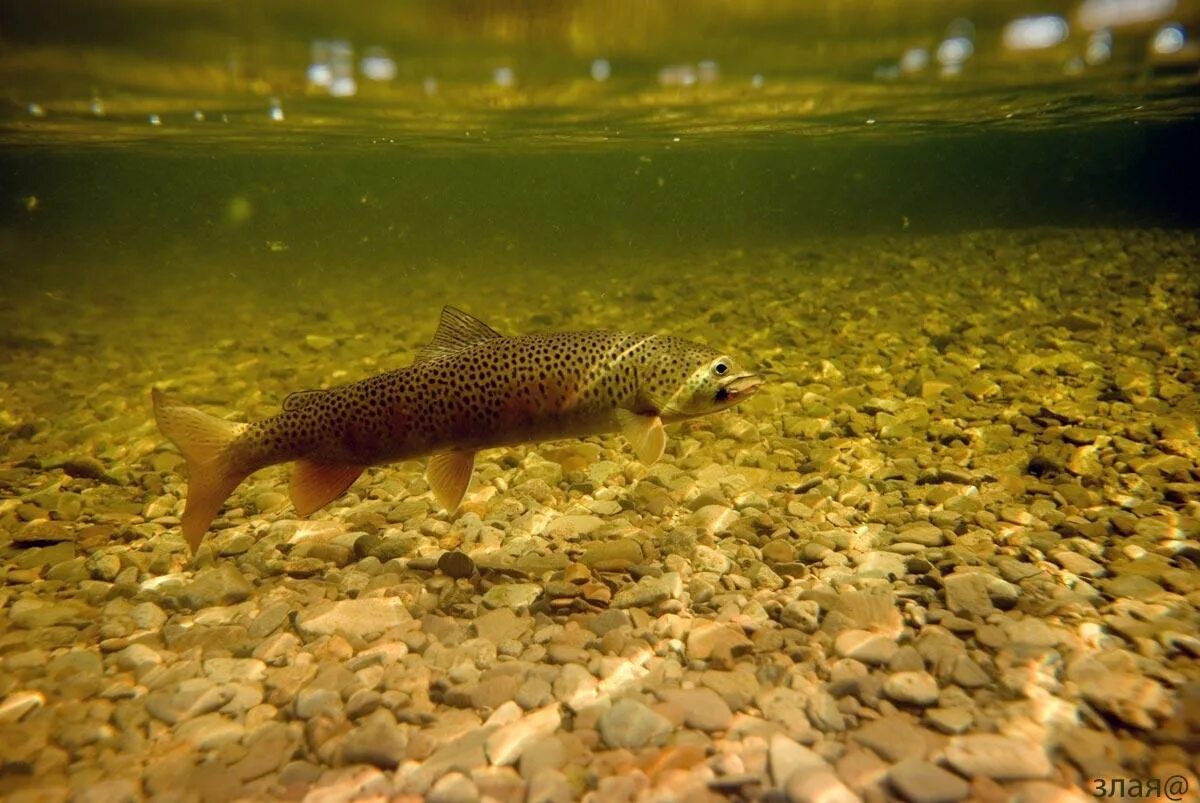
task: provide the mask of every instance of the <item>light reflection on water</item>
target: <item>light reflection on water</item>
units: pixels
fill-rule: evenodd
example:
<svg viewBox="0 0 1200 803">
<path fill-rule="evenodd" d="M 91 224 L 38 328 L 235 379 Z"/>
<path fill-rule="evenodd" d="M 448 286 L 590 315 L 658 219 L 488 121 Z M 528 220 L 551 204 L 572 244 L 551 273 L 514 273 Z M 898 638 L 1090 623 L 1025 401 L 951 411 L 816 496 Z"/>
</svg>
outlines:
<svg viewBox="0 0 1200 803">
<path fill-rule="evenodd" d="M 354 0 L 339 5 L 305 6 L 301 15 L 269 2 L 248 21 L 217 10 L 169 26 L 115 2 L 104 35 L 67 15 L 24 9 L 9 23 L 0 57 L 0 78 L 12 100 L 0 109 L 0 143 L 252 142 L 269 148 L 285 135 L 295 141 L 356 136 L 361 144 L 401 142 L 429 147 L 502 143 L 542 148 L 612 142 L 679 142 L 682 146 L 722 138 L 867 135 L 867 126 L 890 135 L 966 125 L 1048 126 L 1118 119 L 1180 119 L 1197 114 L 1200 0 L 1047 0 L 1043 14 L 1005 3 L 952 2 L 911 8 L 883 1 L 812 4 L 613 4 L 594 0 L 544 5 L 515 2 L 481 8 L 415 2 L 372 14 Z M 126 17 L 133 29 L 112 35 Z"/>
</svg>

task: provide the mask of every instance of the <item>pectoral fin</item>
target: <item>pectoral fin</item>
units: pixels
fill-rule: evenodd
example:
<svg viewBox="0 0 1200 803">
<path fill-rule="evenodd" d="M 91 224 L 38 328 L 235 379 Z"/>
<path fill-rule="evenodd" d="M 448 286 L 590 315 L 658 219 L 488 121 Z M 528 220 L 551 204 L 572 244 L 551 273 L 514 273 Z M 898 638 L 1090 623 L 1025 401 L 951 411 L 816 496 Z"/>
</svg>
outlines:
<svg viewBox="0 0 1200 803">
<path fill-rule="evenodd" d="M 318 510 L 343 494 L 348 489 L 364 470 L 363 466 L 340 464 L 321 463 L 302 458 L 296 462 L 289 486 L 289 495 L 299 515 L 306 516 Z"/>
<path fill-rule="evenodd" d="M 426 478 L 438 502 L 449 512 L 454 512 L 462 501 L 472 476 L 475 452 L 452 451 L 434 456 L 430 459 L 426 474 Z"/>
<path fill-rule="evenodd" d="M 661 458 L 665 449 L 666 439 L 664 426 L 659 416 L 640 415 L 626 411 L 619 411 L 618 415 L 624 436 L 630 443 L 641 462 L 649 466 Z"/>
</svg>

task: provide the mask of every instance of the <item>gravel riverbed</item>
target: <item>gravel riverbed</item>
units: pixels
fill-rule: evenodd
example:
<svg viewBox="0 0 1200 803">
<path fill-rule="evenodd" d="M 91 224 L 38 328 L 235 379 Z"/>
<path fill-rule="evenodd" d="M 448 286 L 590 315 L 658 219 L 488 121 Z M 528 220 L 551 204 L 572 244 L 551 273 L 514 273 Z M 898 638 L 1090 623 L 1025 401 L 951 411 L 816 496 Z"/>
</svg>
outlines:
<svg viewBox="0 0 1200 803">
<path fill-rule="evenodd" d="M 569 275 L 471 274 L 452 298 L 431 281 L 401 290 L 385 277 L 325 291 L 284 287 L 273 301 L 224 278 L 190 288 L 31 291 L 0 301 L 5 366 L 0 369 L 0 794 L 9 801 L 242 800 L 617 801 L 1089 801 L 1097 779 L 1195 779 L 1200 767 L 1200 275 L 1195 234 L 1163 231 L 1043 230 L 810 242 L 803 249 L 729 253 L 642 269 Z M 298 520 L 286 499 L 286 468 L 261 471 L 235 493 L 193 563 L 177 529 L 186 485 L 181 458 L 154 428 L 148 401 L 152 384 L 239 421 L 270 414 L 289 390 L 350 380 L 405 364 L 433 330 L 441 303 L 460 305 L 504 332 L 597 327 L 658 331 L 709 342 L 775 373 L 766 389 L 736 410 L 672 429 L 663 461 L 643 467 L 617 436 L 482 452 L 463 509 L 453 518 L 436 510 L 419 461 L 372 469 L 328 509 Z"/>
</svg>

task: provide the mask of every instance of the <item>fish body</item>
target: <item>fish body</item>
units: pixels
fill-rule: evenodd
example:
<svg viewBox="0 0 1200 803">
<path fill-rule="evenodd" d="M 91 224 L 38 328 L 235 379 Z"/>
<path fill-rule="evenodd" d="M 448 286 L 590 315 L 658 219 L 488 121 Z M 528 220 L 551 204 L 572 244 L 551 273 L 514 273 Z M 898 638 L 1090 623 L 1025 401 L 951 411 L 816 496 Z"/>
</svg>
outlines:
<svg viewBox="0 0 1200 803">
<path fill-rule="evenodd" d="M 289 494 L 300 515 L 311 513 L 341 495 L 367 466 L 433 455 L 427 475 L 437 500 L 450 511 L 458 507 L 469 483 L 475 452 L 494 447 L 622 431 L 645 463 L 658 459 L 665 445 L 664 425 L 724 409 L 754 393 L 761 381 L 757 375 L 740 369 L 731 357 L 709 348 L 670 336 L 587 330 L 506 337 L 464 312 L 446 307 L 434 340 L 420 352 L 412 365 L 332 389 L 300 391 L 287 397 L 279 414 L 251 424 L 236 424 L 213 417 L 154 391 L 153 398 L 158 427 L 185 453 L 189 474 L 188 499 L 182 523 L 185 538 L 194 552 L 226 498 L 246 476 L 266 466 L 296 461 Z"/>
</svg>

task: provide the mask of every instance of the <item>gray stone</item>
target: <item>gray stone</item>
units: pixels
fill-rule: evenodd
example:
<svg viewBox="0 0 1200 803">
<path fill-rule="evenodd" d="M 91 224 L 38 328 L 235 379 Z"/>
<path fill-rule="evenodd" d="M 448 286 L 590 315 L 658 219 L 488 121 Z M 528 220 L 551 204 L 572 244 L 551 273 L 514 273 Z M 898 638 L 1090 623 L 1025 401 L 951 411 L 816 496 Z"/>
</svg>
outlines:
<svg viewBox="0 0 1200 803">
<path fill-rule="evenodd" d="M 429 791 L 425 798 L 428 803 L 474 803 L 479 800 L 479 789 L 471 779 L 459 772 L 452 772 L 440 778 Z"/>
<path fill-rule="evenodd" d="M 335 634 L 355 639 L 364 640 L 408 623 L 413 619 L 400 598 L 392 597 L 373 597 L 322 603 L 305 610 L 296 617 L 296 630 L 303 636 L 309 639 Z"/>
<path fill-rule="evenodd" d="M 509 608 L 500 608 L 482 614 L 476 617 L 472 623 L 477 635 L 497 645 L 507 641 L 523 639 L 532 629 L 532 619 L 519 616 Z"/>
<path fill-rule="evenodd" d="M 838 656 L 857 660 L 867 664 L 879 666 L 887 664 L 900 648 L 894 640 L 884 635 L 864 630 L 845 630 L 838 634 L 834 643 L 834 651 Z"/>
<path fill-rule="evenodd" d="M 682 709 L 684 713 L 684 724 L 688 727 L 707 732 L 726 731 L 732 722 L 733 714 L 725 700 L 708 687 L 695 689 L 663 689 L 658 691 L 659 698 Z"/>
<path fill-rule="evenodd" d="M 948 734 L 957 734 L 962 733 L 968 729 L 974 721 L 974 716 L 969 708 L 962 706 L 954 706 L 943 708 L 930 708 L 925 711 L 924 721 L 931 725 L 940 732 Z"/>
<path fill-rule="evenodd" d="M 643 577 L 635 584 L 622 589 L 615 594 L 611 603 L 613 608 L 620 609 L 635 607 L 648 607 L 680 595 L 682 591 L 682 582 L 679 574 L 675 572 L 666 572 L 661 577 L 647 576 Z"/>
<path fill-rule="evenodd" d="M 988 577 L 981 572 L 968 572 L 949 575 L 943 579 L 947 607 L 956 614 L 976 616 L 984 618 L 993 612 L 994 606 L 988 593 Z"/>
<path fill-rule="evenodd" d="M 805 710 L 812 724 L 818 729 L 826 733 L 844 731 L 846 726 L 845 719 L 833 696 L 824 690 L 819 690 L 808 696 L 805 706 Z"/>
<path fill-rule="evenodd" d="M 783 789 L 794 774 L 802 772 L 808 774 L 817 771 L 830 769 L 828 763 L 812 750 L 781 734 L 773 734 L 768 745 L 768 765 L 773 783 Z"/>
<path fill-rule="evenodd" d="M 542 585 L 531 583 L 513 583 L 494 586 L 483 595 L 482 601 L 485 606 L 493 609 L 506 608 L 518 611 L 526 610 L 541 596 L 543 589 Z"/>
<path fill-rule="evenodd" d="M 638 701 L 628 698 L 622 698 L 614 703 L 599 719 L 598 728 L 604 743 L 611 748 L 639 749 L 649 744 L 662 745 L 673 728 L 669 721 Z"/>
<path fill-rule="evenodd" d="M 957 771 L 969 777 L 984 776 L 998 781 L 1037 779 L 1048 777 L 1053 769 L 1043 747 L 1037 740 L 1021 739 L 995 734 L 972 734 L 952 737 L 944 752 L 946 761 Z"/>
<path fill-rule="evenodd" d="M 237 569 L 232 562 L 223 562 L 214 568 L 203 570 L 197 574 L 193 580 L 181 589 L 179 598 L 183 605 L 195 610 L 216 606 L 229 606 L 248 599 L 253 592 L 253 587 Z"/>
<path fill-rule="evenodd" d="M 925 547 L 935 547 L 942 546 L 946 540 L 940 528 L 928 522 L 917 522 L 905 527 L 900 531 L 898 540 L 920 544 Z"/>
<path fill-rule="evenodd" d="M 643 561 L 643 552 L 641 547 L 636 541 L 629 539 L 620 539 L 607 541 L 594 541 L 588 544 L 583 555 L 579 558 L 579 562 L 593 570 L 610 571 L 618 571 L 626 569 Z"/>
<path fill-rule="evenodd" d="M 486 753 L 491 763 L 496 766 L 510 765 L 517 762 L 530 746 L 537 744 L 556 732 L 562 721 L 559 704 L 555 703 L 529 713 L 520 719 L 496 730 L 488 736 L 485 746 Z"/>
<path fill-rule="evenodd" d="M 897 702 L 921 706 L 928 706 L 937 702 L 939 689 L 936 681 L 932 675 L 923 671 L 894 673 L 888 677 L 883 686 L 884 693 L 891 699 Z"/>
<path fill-rule="evenodd" d="M 689 630 L 686 643 L 688 657 L 694 660 L 708 661 L 716 659 L 718 662 L 731 664 L 735 658 L 753 651 L 753 644 L 740 629 L 714 621 L 697 621 Z"/>
<path fill-rule="evenodd" d="M 852 792 L 830 767 L 809 772 L 794 772 L 786 784 L 785 793 L 788 803 L 861 803 L 861 798 Z"/>
<path fill-rule="evenodd" d="M 342 750 L 344 759 L 349 763 L 362 763 L 371 764 L 382 769 L 395 769 L 404 758 L 408 739 L 388 709 L 379 709 L 370 715 L 356 728 L 347 735 Z"/>
<path fill-rule="evenodd" d="M 893 715 L 876 720 L 851 733 L 850 737 L 874 751 L 888 761 L 897 762 L 907 758 L 925 758 L 929 743 L 925 731 L 913 725 L 904 717 Z"/>
<path fill-rule="evenodd" d="M 65 625 L 78 627 L 85 624 L 88 618 L 94 615 L 87 606 L 73 600 L 53 601 L 45 601 L 23 596 L 14 602 L 9 609 L 9 618 L 16 626 L 33 630 Z"/>
<path fill-rule="evenodd" d="M 596 531 L 604 524 L 604 520 L 595 515 L 565 515 L 552 520 L 547 526 L 544 534 L 550 538 L 560 540 L 575 540 L 581 535 L 587 535 Z"/>
<path fill-rule="evenodd" d="M 786 627 L 794 628 L 805 633 L 813 633 L 818 629 L 820 620 L 820 605 L 814 600 L 792 600 L 785 605 L 780 614 L 780 622 Z"/>
<path fill-rule="evenodd" d="M 888 773 L 888 781 L 904 798 L 912 803 L 954 803 L 967 797 L 970 791 L 970 785 L 960 777 L 933 764 L 917 759 L 910 758 L 902 761 L 891 768 Z"/>
<path fill-rule="evenodd" d="M 529 781 L 526 803 L 571 803 L 578 798 L 567 777 L 557 768 L 544 768 L 537 771 Z"/>
</svg>

